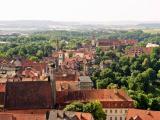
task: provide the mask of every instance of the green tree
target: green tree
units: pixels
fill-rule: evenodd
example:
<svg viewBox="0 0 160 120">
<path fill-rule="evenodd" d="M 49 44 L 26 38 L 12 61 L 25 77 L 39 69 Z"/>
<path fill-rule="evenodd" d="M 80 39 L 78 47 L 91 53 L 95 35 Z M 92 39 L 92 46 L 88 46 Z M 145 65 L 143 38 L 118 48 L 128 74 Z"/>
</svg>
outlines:
<svg viewBox="0 0 160 120">
<path fill-rule="evenodd" d="M 106 115 L 104 111 L 103 110 L 101 103 L 97 101 L 93 101 L 95 102 L 89 102 L 85 104 L 78 102 L 74 102 L 68 105 L 63 109 L 66 111 L 70 111 L 83 112 L 87 112 L 92 114 L 95 120 L 106 120 Z"/>
</svg>

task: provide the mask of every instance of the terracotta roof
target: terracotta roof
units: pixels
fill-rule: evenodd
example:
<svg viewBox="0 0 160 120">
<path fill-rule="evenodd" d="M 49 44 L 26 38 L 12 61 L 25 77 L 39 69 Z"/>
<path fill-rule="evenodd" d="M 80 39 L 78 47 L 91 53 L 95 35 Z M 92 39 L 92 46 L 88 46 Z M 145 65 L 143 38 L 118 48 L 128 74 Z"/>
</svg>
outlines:
<svg viewBox="0 0 160 120">
<path fill-rule="evenodd" d="M 0 120 L 45 120 L 45 114 L 26 114 L 22 113 L 20 114 L 14 113 L 10 113 L 0 112 Z"/>
<path fill-rule="evenodd" d="M 5 92 L 6 85 L 4 84 L 0 84 L 0 93 L 3 92 Z"/>
<path fill-rule="evenodd" d="M 76 112 L 76 114 L 79 119 L 80 120 L 94 120 L 92 115 L 89 113 Z"/>
<path fill-rule="evenodd" d="M 71 71 L 70 73 L 68 70 L 67 72 L 58 72 L 54 73 L 54 77 L 55 81 L 78 81 L 78 76 L 74 70 L 72 75 Z"/>
<path fill-rule="evenodd" d="M 78 88 L 78 81 L 56 81 L 56 90 L 58 91 L 71 90 L 78 90 L 79 86 Z"/>
<path fill-rule="evenodd" d="M 150 55 L 153 49 L 153 48 L 140 47 L 136 46 L 137 47 L 131 47 L 131 48 L 126 50 L 125 53 L 129 56 L 141 55 L 142 54 Z"/>
<path fill-rule="evenodd" d="M 12 114 L 0 113 L 0 120 L 14 120 L 13 115 Z"/>
<path fill-rule="evenodd" d="M 51 108 L 53 104 L 52 103 L 51 87 L 49 82 L 47 81 L 26 81 L 24 82 L 7 82 L 6 85 L 5 109 L 39 109 L 43 108 L 44 109 Z"/>
<path fill-rule="evenodd" d="M 87 101 L 99 100 L 103 105 L 103 107 L 131 107 L 132 109 L 133 105 L 133 100 L 128 96 L 124 90 L 120 89 L 116 90 L 118 89 L 100 89 L 96 90 L 97 89 L 93 90 L 84 90 L 68 91 L 57 91 L 56 96 L 57 94 L 57 104 L 61 105 L 70 103 L 74 101 L 89 102 Z"/>
<path fill-rule="evenodd" d="M 101 46 L 114 46 L 127 45 L 134 45 L 138 43 L 138 41 L 136 40 L 111 40 L 103 39 L 99 39 L 98 41 L 98 45 Z"/>
<path fill-rule="evenodd" d="M 133 109 L 129 109 L 126 117 L 126 120 L 159 120 L 160 118 L 160 111 L 153 111 L 147 110 Z"/>
</svg>

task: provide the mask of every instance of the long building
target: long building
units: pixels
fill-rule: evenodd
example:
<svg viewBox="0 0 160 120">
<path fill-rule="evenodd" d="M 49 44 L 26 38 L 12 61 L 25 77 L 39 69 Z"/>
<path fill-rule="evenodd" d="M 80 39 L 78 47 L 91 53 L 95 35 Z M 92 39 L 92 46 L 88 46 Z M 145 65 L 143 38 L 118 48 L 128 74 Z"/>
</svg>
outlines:
<svg viewBox="0 0 160 120">
<path fill-rule="evenodd" d="M 101 89 L 97 90 L 86 90 L 68 91 L 59 91 L 55 94 L 57 95 L 56 101 L 57 101 L 56 103 L 59 108 L 64 108 L 62 107 L 73 102 L 74 101 L 78 101 L 86 103 L 86 102 L 93 101 L 97 100 L 100 101 L 107 115 L 107 120 L 125 120 L 126 114 L 129 108 L 133 108 L 133 100 L 128 96 L 124 90 L 120 89 Z"/>
</svg>

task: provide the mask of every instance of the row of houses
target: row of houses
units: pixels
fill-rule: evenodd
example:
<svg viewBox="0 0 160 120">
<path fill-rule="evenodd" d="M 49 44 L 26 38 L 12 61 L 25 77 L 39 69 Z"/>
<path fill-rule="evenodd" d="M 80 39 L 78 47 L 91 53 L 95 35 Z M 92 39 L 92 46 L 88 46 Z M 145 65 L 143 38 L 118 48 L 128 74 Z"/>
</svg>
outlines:
<svg viewBox="0 0 160 120">
<path fill-rule="evenodd" d="M 63 111 L 63 108 L 67 105 L 75 101 L 79 101 L 85 103 L 91 101 L 100 101 L 107 116 L 107 120 L 158 120 L 157 117 L 160 113 L 147 110 L 148 111 L 134 109 L 134 101 L 128 96 L 126 91 L 121 89 L 93 89 L 93 84 L 88 74 L 88 69 L 94 60 L 95 50 L 87 49 L 88 48 L 84 48 L 77 50 L 61 51 L 57 51 L 53 53 L 52 57 L 44 58 L 45 59 L 39 62 L 28 61 L 30 60 L 15 58 L 17 59 L 0 59 L 0 69 L 0 105 L 1 109 L 0 116 L 0 120 L 21 120 L 24 116 L 24 120 L 83 120 L 94 120 L 93 116 L 89 113 L 82 113 Z M 120 45 L 135 45 L 136 41 L 132 40 L 128 41 L 122 41 L 107 43 L 113 47 L 116 47 Z M 138 52 L 144 49 L 140 49 L 137 53 L 138 55 L 145 52 Z M 150 47 L 145 51 L 149 52 Z M 105 45 L 103 42 L 101 44 Z"/>
</svg>

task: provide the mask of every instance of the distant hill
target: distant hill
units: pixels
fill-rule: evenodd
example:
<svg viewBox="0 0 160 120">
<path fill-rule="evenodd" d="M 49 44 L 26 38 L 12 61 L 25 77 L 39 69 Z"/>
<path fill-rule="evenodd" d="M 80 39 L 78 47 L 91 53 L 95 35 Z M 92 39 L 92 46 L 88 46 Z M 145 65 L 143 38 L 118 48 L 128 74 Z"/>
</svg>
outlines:
<svg viewBox="0 0 160 120">
<path fill-rule="evenodd" d="M 143 24 L 139 24 L 136 26 L 147 28 L 160 28 L 160 23 L 141 23 Z"/>
<path fill-rule="evenodd" d="M 55 30 L 96 30 L 101 29 L 99 30 L 108 29 L 135 29 L 152 28 L 160 28 L 160 23 L 153 23 L 129 22 L 125 21 L 115 22 L 60 22 L 52 21 L 34 20 L 20 20 L 16 21 L 0 21 L 0 32 L 1 30 L 6 31 L 38 31 Z"/>
</svg>

